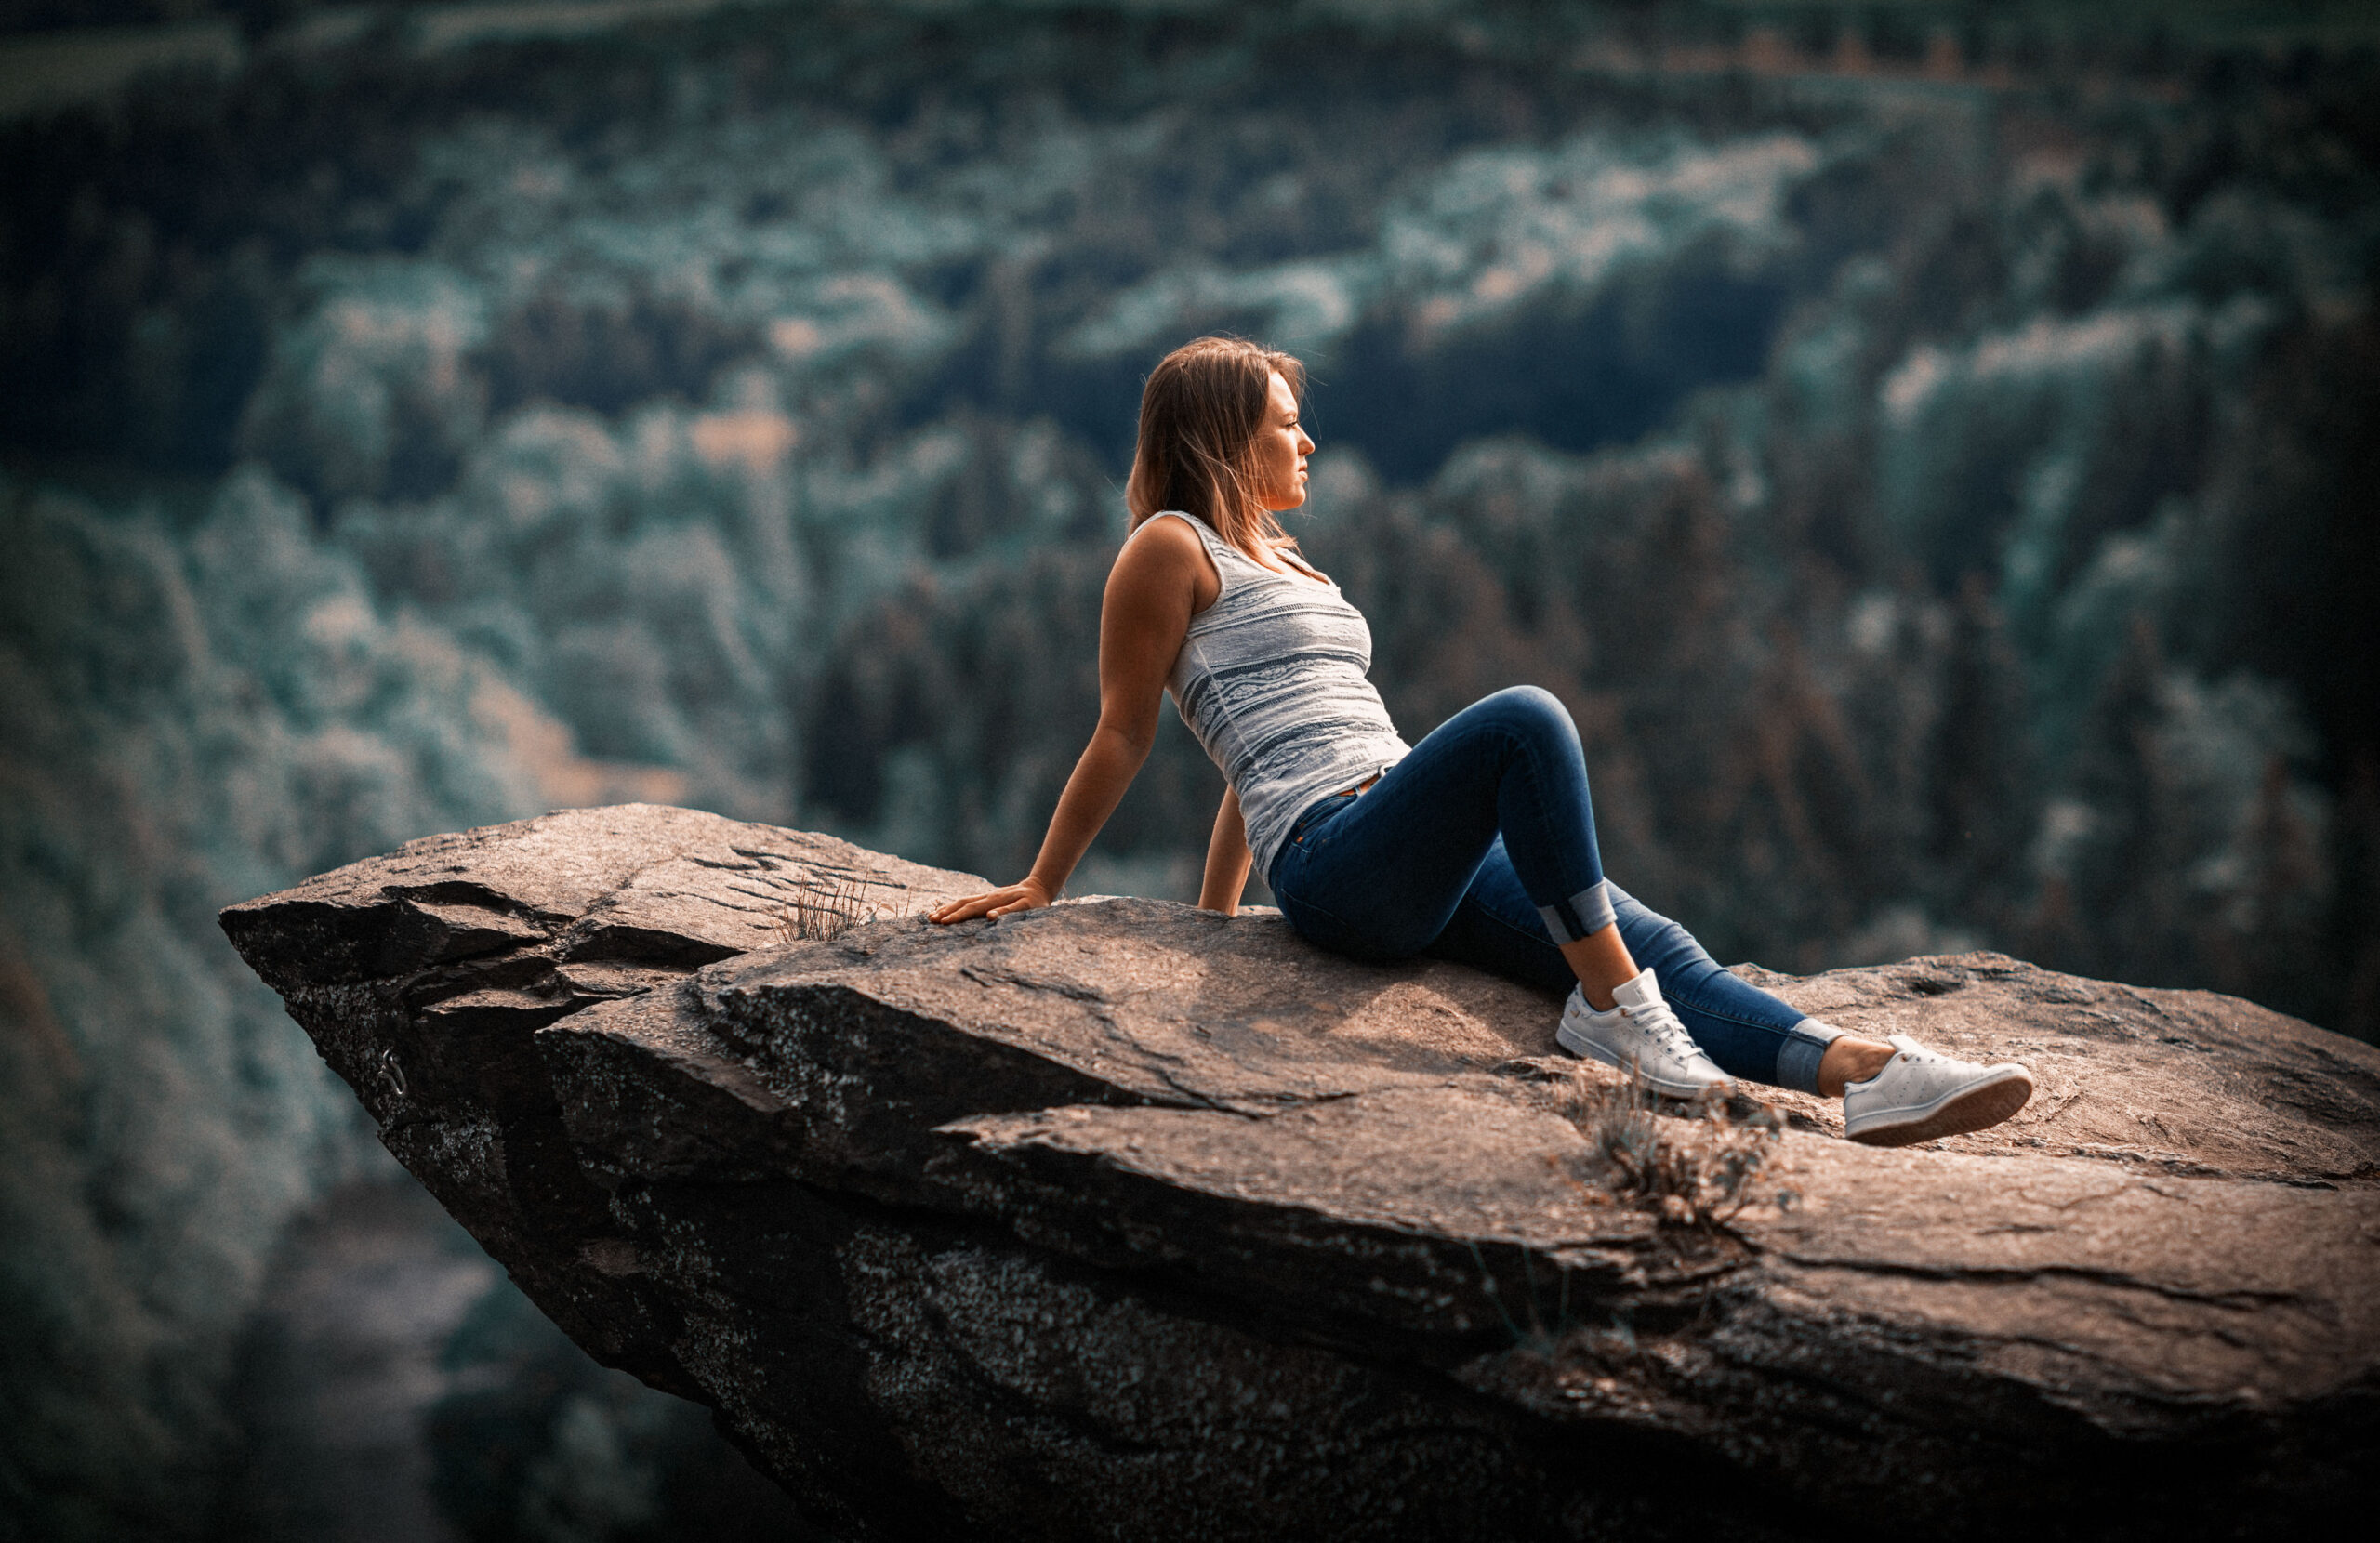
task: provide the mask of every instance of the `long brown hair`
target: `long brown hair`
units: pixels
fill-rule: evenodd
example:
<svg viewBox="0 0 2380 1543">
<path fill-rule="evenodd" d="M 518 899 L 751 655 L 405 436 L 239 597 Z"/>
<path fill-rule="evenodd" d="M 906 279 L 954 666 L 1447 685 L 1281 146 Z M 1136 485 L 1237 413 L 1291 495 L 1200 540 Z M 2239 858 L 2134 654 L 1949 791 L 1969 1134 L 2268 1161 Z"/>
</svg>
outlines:
<svg viewBox="0 0 2380 1543">
<path fill-rule="evenodd" d="M 1197 339 L 1169 353 L 1152 371 L 1144 389 L 1133 463 L 1126 491 L 1132 530 L 1161 510 L 1181 510 L 1202 520 L 1229 544 L 1252 557 L 1295 544 L 1262 502 L 1255 480 L 1254 447 L 1269 404 L 1270 378 L 1277 372 L 1301 399 L 1306 379 L 1302 364 L 1291 355 L 1236 336 L 1213 336 Z"/>
</svg>

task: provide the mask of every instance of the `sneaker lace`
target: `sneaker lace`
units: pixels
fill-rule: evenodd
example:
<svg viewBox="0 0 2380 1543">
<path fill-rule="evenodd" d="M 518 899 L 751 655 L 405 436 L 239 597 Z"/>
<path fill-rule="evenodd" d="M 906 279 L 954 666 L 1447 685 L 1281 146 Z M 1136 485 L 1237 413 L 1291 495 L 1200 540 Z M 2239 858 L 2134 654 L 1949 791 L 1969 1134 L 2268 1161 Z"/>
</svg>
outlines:
<svg viewBox="0 0 2380 1543">
<path fill-rule="evenodd" d="M 1897 1042 L 1895 1059 L 1902 1062 L 1910 1074 L 1922 1079 L 1921 1086 L 1942 1087 L 1946 1078 L 1954 1080 L 1982 1075 L 1989 1068 L 1911 1041 Z M 1876 1076 L 1884 1075 L 1881 1069 Z"/>
<path fill-rule="evenodd" d="M 1700 1053 L 1690 1035 L 1666 1001 L 1659 1001 L 1643 1009 L 1629 1008 L 1623 1009 L 1624 1015 L 1636 1025 L 1662 1050 L 1683 1061 L 1690 1061 Z"/>
<path fill-rule="evenodd" d="M 1976 1064 L 1911 1041 L 1895 1045 L 1898 1054 L 1916 1066 L 1936 1065 L 1972 1069 Z"/>
</svg>

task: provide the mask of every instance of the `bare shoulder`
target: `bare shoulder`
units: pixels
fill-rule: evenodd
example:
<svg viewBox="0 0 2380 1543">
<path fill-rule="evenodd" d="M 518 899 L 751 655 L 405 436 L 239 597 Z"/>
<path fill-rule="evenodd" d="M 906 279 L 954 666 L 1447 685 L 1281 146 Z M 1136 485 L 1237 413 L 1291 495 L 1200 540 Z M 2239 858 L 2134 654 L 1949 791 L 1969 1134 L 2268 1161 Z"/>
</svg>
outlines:
<svg viewBox="0 0 2380 1543">
<path fill-rule="evenodd" d="M 1128 537 L 1117 558 L 1118 564 L 1192 566 L 1204 553 L 1204 545 L 1184 519 L 1161 514 L 1148 519 Z"/>
<path fill-rule="evenodd" d="M 1220 577 L 1200 536 L 1182 519 L 1153 516 L 1127 539 L 1117 556 L 1111 579 L 1135 589 L 1147 588 L 1169 589 L 1187 585 L 1193 595 L 1192 609 L 1198 612 L 1213 602 L 1220 589 Z"/>
</svg>

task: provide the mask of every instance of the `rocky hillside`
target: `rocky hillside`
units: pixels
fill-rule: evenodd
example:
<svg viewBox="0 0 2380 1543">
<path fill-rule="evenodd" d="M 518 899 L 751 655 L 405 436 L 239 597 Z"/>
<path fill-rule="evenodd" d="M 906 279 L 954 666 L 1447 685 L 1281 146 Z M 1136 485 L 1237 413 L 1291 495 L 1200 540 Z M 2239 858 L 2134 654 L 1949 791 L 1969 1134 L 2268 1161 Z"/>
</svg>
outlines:
<svg viewBox="0 0 2380 1543">
<path fill-rule="evenodd" d="M 2102 984 L 1979 953 L 1763 983 L 1834 1022 L 2031 1064 L 2042 1090 L 2019 1117 L 1991 1131 L 1899 1152 L 1850 1146 L 1819 1100 L 1645 1108 L 1609 1075 L 1553 1052 L 1551 1001 L 1456 966 L 1366 969 L 1312 950 L 1266 911 L 1228 918 L 1163 901 L 1095 899 L 943 930 L 915 913 L 975 881 L 816 837 L 672 809 L 623 805 L 431 838 L 225 912 L 224 928 L 364 1101 L 389 1146 L 582 1346 L 658 1386 L 704 1402 L 814 1518 L 843 1536 L 1076 1537 L 1750 1536 L 2089 1530 L 2105 1536 L 2284 1536 L 2347 1506 L 2380 1418 L 2380 1051 L 2228 997 Z"/>
</svg>

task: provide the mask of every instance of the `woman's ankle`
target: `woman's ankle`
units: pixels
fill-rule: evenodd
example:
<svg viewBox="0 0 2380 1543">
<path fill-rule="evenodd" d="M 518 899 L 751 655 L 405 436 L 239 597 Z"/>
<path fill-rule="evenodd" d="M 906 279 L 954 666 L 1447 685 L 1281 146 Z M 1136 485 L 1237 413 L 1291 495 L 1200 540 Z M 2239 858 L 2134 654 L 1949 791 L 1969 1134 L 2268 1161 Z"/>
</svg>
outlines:
<svg viewBox="0 0 2380 1543">
<path fill-rule="evenodd" d="M 1641 973 L 1621 938 L 1617 924 L 1609 924 L 1586 937 L 1559 946 L 1579 981 L 1580 993 L 1590 1007 L 1598 1011 L 1610 1011 L 1615 1005 L 1615 991 Z"/>
<path fill-rule="evenodd" d="M 1843 1097 L 1848 1083 L 1867 1080 L 1877 1075 L 1897 1051 L 1890 1044 L 1843 1035 L 1830 1043 L 1820 1062 L 1818 1074 L 1819 1095 L 1831 1098 Z"/>
</svg>

